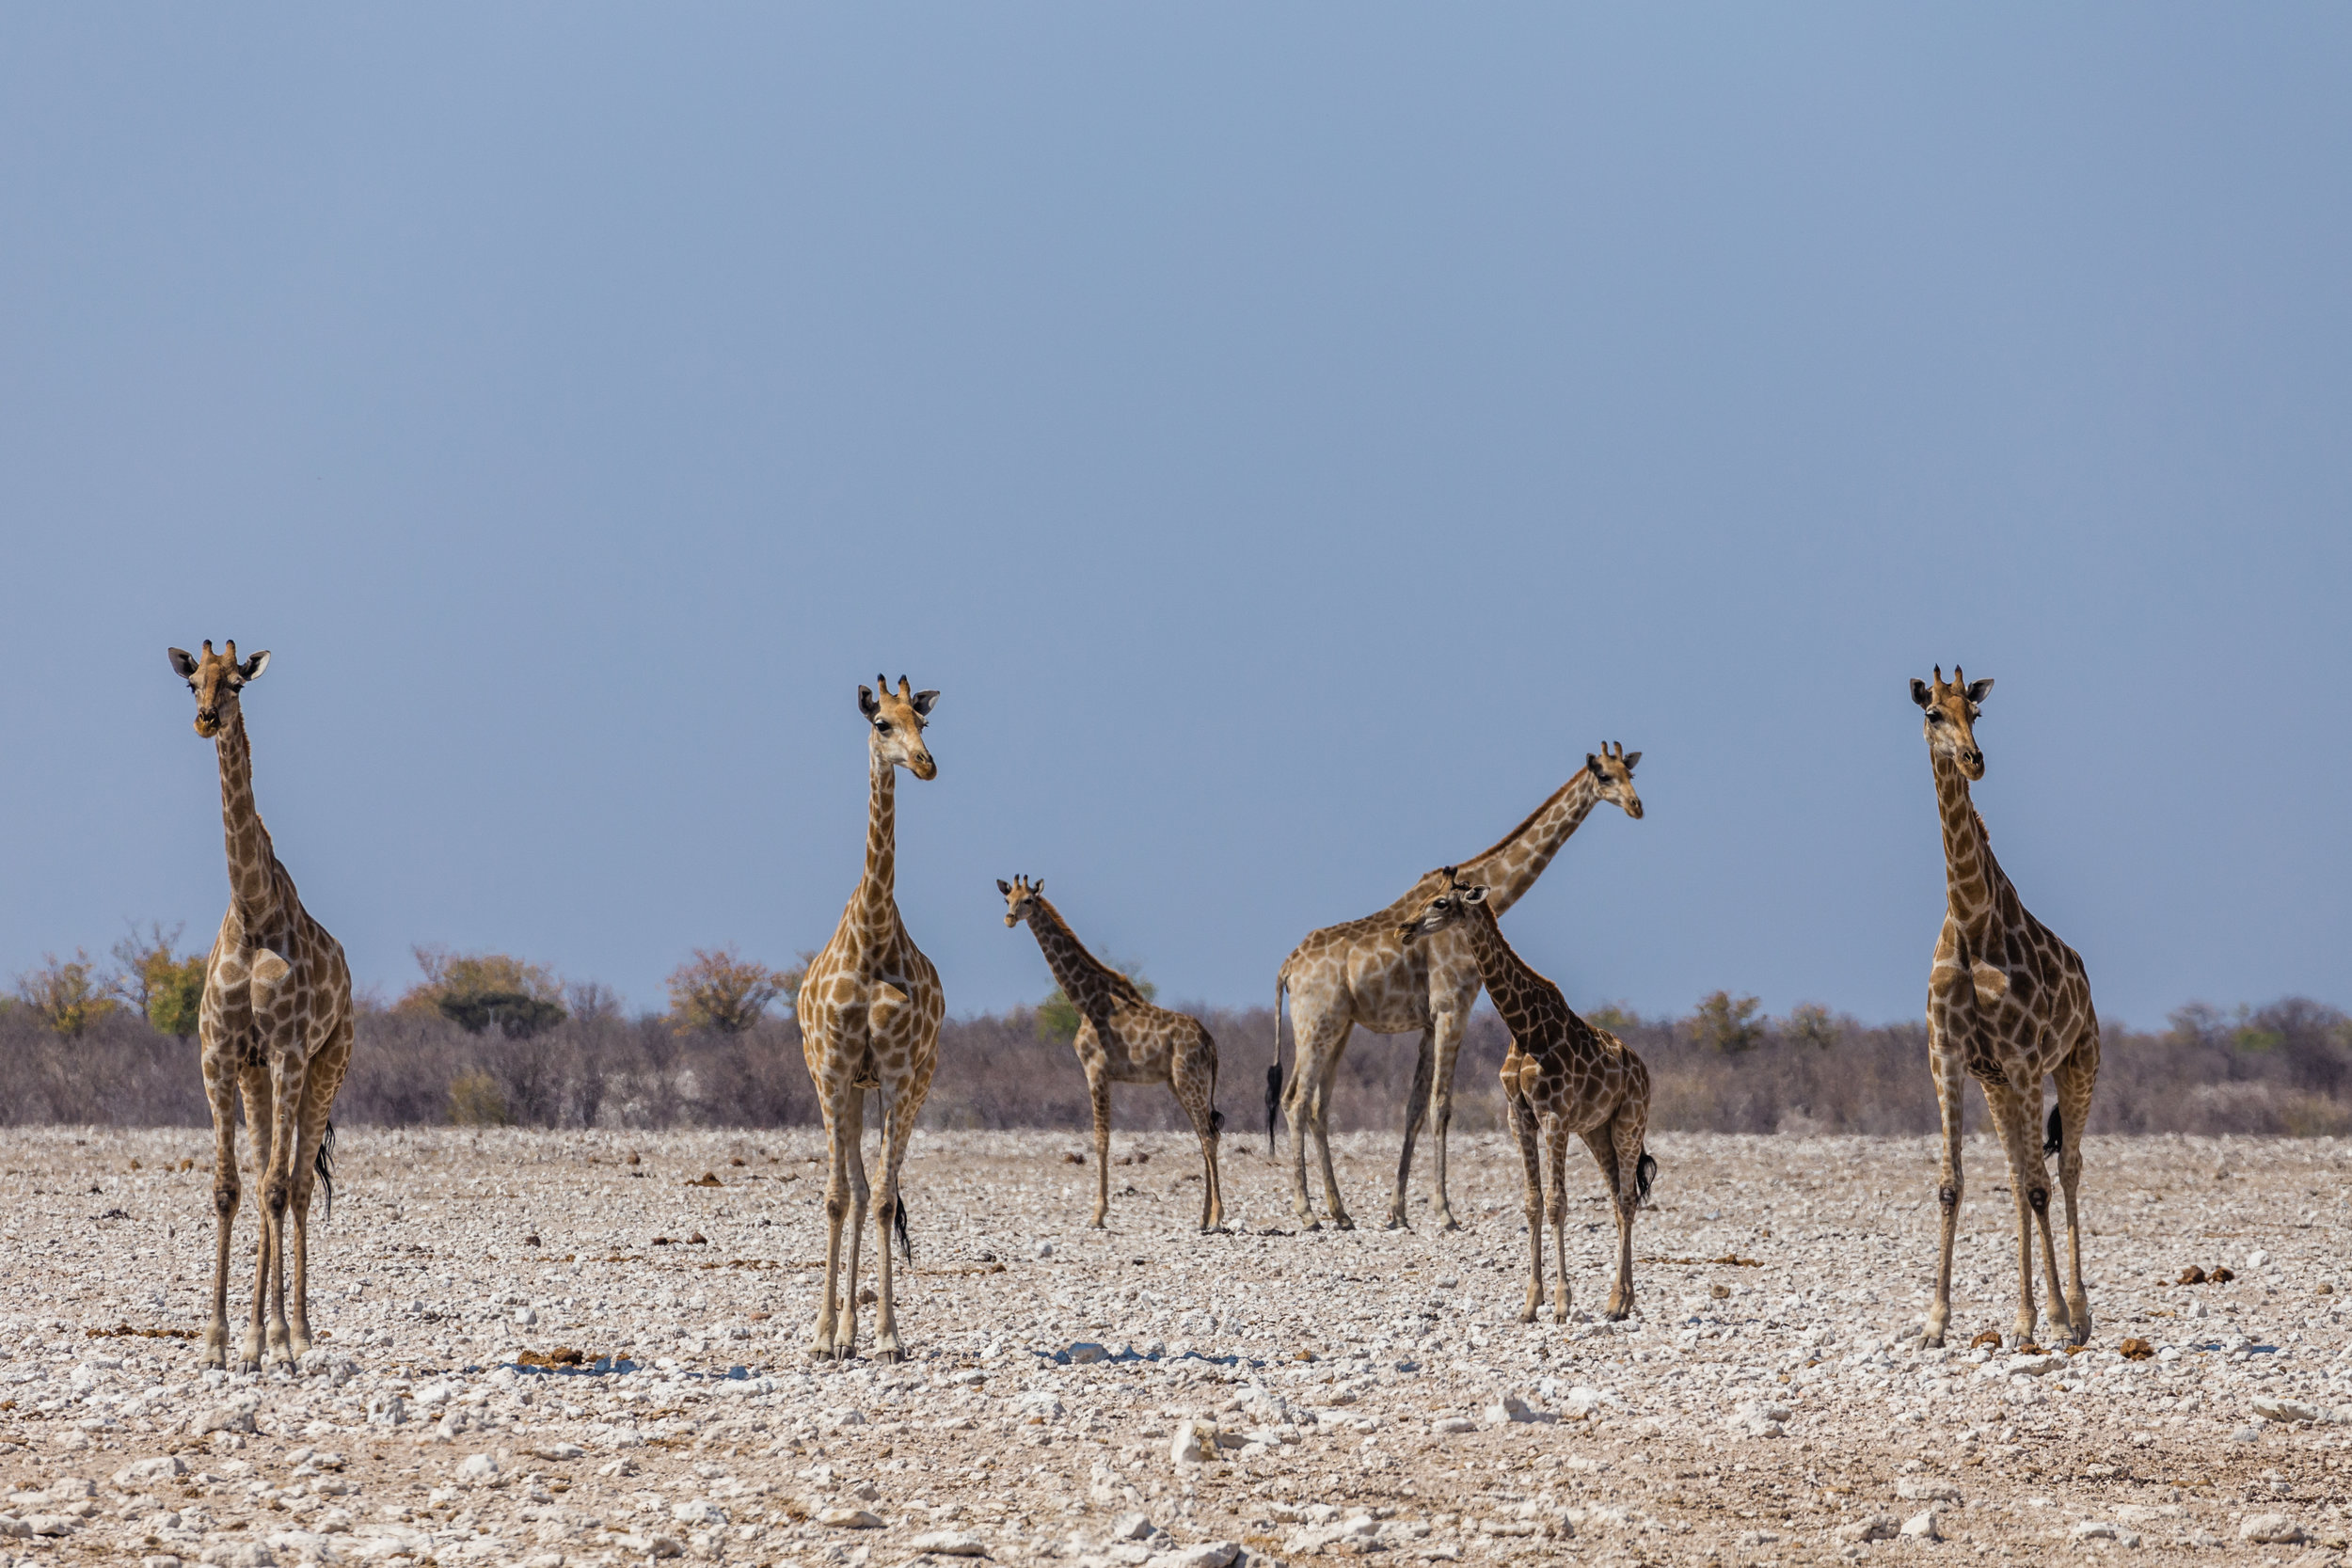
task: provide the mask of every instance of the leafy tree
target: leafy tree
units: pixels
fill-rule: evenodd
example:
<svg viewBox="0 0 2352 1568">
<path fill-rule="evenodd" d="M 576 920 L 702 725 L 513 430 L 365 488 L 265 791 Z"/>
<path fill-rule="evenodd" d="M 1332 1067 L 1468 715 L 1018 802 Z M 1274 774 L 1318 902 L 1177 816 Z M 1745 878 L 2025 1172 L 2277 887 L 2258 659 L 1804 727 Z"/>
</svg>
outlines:
<svg viewBox="0 0 2352 1568">
<path fill-rule="evenodd" d="M 1081 1020 L 1078 1010 L 1060 987 L 1057 987 L 1038 1006 L 1035 1016 L 1039 1037 L 1068 1045 L 1074 1040 Z M 1156 1000 L 1157 987 L 1140 974 L 1139 965 L 1130 963 L 1124 966 L 1118 965 L 1147 1001 Z"/>
<path fill-rule="evenodd" d="M 1726 1054 L 1741 1053 L 1759 1043 L 1764 1033 L 1764 1022 L 1757 1017 L 1761 1000 L 1754 996 L 1734 999 L 1727 991 L 1719 990 L 1703 999 L 1687 1025 L 1696 1041 Z"/>
<path fill-rule="evenodd" d="M 1628 1006 L 1622 1003 L 1605 1003 L 1582 1015 L 1586 1022 L 1598 1028 L 1622 1037 L 1629 1031 L 1639 1026 L 1640 1019 Z"/>
<path fill-rule="evenodd" d="M 678 1033 L 708 1030 L 730 1036 L 745 1032 L 760 1020 L 769 1005 L 781 997 L 792 999 L 815 954 L 803 953 L 797 967 L 779 971 L 742 959 L 732 946 L 717 950 L 693 949 L 693 958 L 674 971 L 668 978 L 671 1025 Z"/>
<path fill-rule="evenodd" d="M 135 931 L 116 944 L 112 952 L 119 966 L 116 988 L 158 1031 L 185 1038 L 198 1033 L 207 957 L 199 952 L 175 958 L 173 948 L 183 927 L 176 924 L 167 933 L 159 922 L 152 922 L 145 937 Z"/>
<path fill-rule="evenodd" d="M 445 948 L 421 946 L 411 949 L 426 979 L 404 995 L 393 1011 L 411 1014 L 437 1014 L 476 1034 L 494 1026 L 510 1038 L 527 1037 L 565 1020 L 562 981 L 548 968 L 498 953 L 461 955 Z"/>
<path fill-rule="evenodd" d="M 42 965 L 17 976 L 16 996 L 50 1029 L 68 1037 L 79 1037 L 89 1024 L 118 1008 L 86 951 L 78 950 L 72 960 L 59 960 L 55 954 L 45 954 Z"/>
<path fill-rule="evenodd" d="M 1829 1008 L 1818 1003 L 1802 1003 L 1793 1007 L 1784 1023 L 1782 1032 L 1790 1039 L 1824 1050 L 1835 1044 L 1838 1032 L 1836 1022 Z"/>
</svg>

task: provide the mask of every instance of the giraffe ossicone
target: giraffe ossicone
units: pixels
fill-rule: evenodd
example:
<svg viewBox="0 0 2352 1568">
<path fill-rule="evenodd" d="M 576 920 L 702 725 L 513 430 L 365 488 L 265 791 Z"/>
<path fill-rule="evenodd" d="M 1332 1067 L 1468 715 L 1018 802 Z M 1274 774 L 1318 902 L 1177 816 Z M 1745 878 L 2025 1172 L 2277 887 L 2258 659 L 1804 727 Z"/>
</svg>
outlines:
<svg viewBox="0 0 2352 1568">
<path fill-rule="evenodd" d="M 1985 758 L 1973 732 L 1993 680 L 1969 681 L 1958 665 L 1947 683 L 1938 665 L 1931 681 L 1910 680 L 1911 698 L 1923 713 L 1947 865 L 1947 906 L 1931 961 L 1927 1012 L 1930 1059 L 1938 1096 L 1944 1143 L 1939 1181 L 1940 1238 L 1932 1303 L 1922 1331 L 1923 1345 L 1942 1345 L 1949 1323 L 1951 1274 L 1963 1186 L 1961 1140 L 1966 1079 L 1978 1079 L 2004 1148 L 2015 1207 L 2019 1304 L 2011 1330 L 2015 1343 L 2031 1341 L 2035 1330 L 2034 1239 L 2039 1236 L 2052 1321 L 2078 1345 L 2089 1341 L 2092 1319 L 2082 1274 L 2078 1197 L 2083 1133 L 2091 1106 L 2099 1061 L 2099 1030 L 2085 967 L 2079 955 L 2028 912 L 1994 854 L 1969 786 L 1985 776 Z M 2048 1152 L 2058 1152 L 2069 1243 L 2068 1283 L 2062 1288 L 2049 1210 Z M 2054 1079 L 2057 1102 L 2049 1114 L 2046 1143 L 2039 1130 L 2043 1079 Z"/>
<path fill-rule="evenodd" d="M 1224 1227 L 1217 1147 L 1224 1118 L 1215 1108 L 1218 1061 L 1214 1038 L 1196 1017 L 1154 1006 L 1128 977 L 1088 952 L 1057 910 L 1042 896 L 1041 881 L 1019 876 L 1011 882 L 996 881 L 1007 904 L 1005 921 L 1008 929 L 1025 921 L 1080 1022 L 1073 1044 L 1088 1083 L 1092 1112 L 1098 1192 L 1090 1227 L 1104 1228 L 1107 1214 L 1110 1085 L 1114 1083 L 1163 1083 L 1169 1087 L 1194 1127 L 1201 1150 L 1203 1189 L 1200 1228 L 1205 1232 Z"/>
<path fill-rule="evenodd" d="M 1327 1216 L 1341 1229 L 1354 1226 L 1338 1190 L 1328 1138 L 1329 1100 L 1342 1053 L 1354 1028 L 1388 1035 L 1418 1032 L 1421 1036 L 1388 1223 L 1391 1229 L 1407 1224 L 1406 1195 L 1416 1139 L 1426 1117 L 1434 1116 L 1436 1212 L 1444 1228 L 1458 1227 L 1448 1196 L 1447 1159 L 1455 1063 L 1481 983 L 1477 963 L 1460 933 L 1449 930 L 1408 945 L 1398 937 L 1403 925 L 1418 915 L 1449 874 L 1432 870 L 1384 911 L 1312 932 L 1293 950 L 1277 974 L 1275 1062 L 1269 1072 L 1269 1099 L 1279 1078 L 1282 999 L 1289 997 L 1295 1043 L 1292 1076 L 1281 1099 L 1292 1141 L 1292 1196 L 1301 1225 L 1317 1226 L 1308 1190 L 1306 1160 L 1310 1135 L 1317 1149 Z M 1527 892 L 1597 804 L 1613 803 L 1637 821 L 1645 813 L 1632 778 L 1643 753 L 1606 744 L 1504 838 L 1460 867 L 1464 876 L 1488 888 L 1487 902 L 1498 916 Z"/>
<path fill-rule="evenodd" d="M 902 766 L 921 781 L 936 778 L 937 767 L 923 736 L 939 692 L 915 691 L 903 674 L 895 692 L 880 675 L 875 688 L 858 687 L 858 706 L 867 724 L 869 807 L 864 872 L 830 941 L 810 964 L 795 999 L 805 1058 L 822 1110 L 831 1160 L 825 1199 L 828 1237 L 822 1294 L 811 1349 L 818 1358 L 847 1359 L 855 1349 L 860 1248 L 870 1198 L 862 1146 L 866 1093 L 878 1092 L 882 1117 L 875 1351 L 879 1359 L 895 1362 L 904 1355 L 898 1329 L 890 1242 L 894 1227 L 911 1262 L 912 1247 L 898 1182 L 908 1144 L 935 1071 L 944 998 L 936 970 L 907 933 L 895 899 L 895 783 Z"/>
<path fill-rule="evenodd" d="M 314 1342 L 307 1314 L 307 1218 L 315 1182 L 326 1181 L 331 1202 L 332 1104 L 348 1066 L 354 1035 L 350 974 L 341 944 L 306 911 L 257 811 L 241 696 L 270 662 L 267 650 L 240 660 L 232 639 L 217 655 L 208 639 L 200 656 L 169 648 L 169 663 L 196 698 L 196 733 L 215 742 L 231 899 L 206 963 L 199 1021 L 199 1060 L 215 1132 L 214 1204 L 216 1236 L 212 1309 L 202 1354 L 206 1368 L 228 1366 L 227 1277 L 234 1218 L 242 1196 L 235 1146 L 236 1101 L 240 1094 L 262 1169 L 253 1303 L 237 1369 L 258 1370 L 266 1359 L 297 1362 Z"/>
</svg>

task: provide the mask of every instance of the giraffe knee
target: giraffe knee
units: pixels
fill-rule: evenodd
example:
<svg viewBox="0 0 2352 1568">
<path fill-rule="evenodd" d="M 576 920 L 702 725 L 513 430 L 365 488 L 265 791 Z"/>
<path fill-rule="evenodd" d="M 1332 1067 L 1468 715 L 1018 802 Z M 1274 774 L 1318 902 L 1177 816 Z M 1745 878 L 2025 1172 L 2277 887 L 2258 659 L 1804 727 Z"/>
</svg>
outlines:
<svg viewBox="0 0 2352 1568">
<path fill-rule="evenodd" d="M 262 1196 L 268 1211 L 275 1216 L 281 1216 L 285 1212 L 289 1202 L 291 1183 L 284 1178 L 276 1178 L 265 1182 Z"/>
<path fill-rule="evenodd" d="M 239 1204 L 241 1195 L 237 1181 L 233 1178 L 224 1180 L 216 1180 L 214 1192 L 214 1203 L 217 1216 L 225 1220 L 233 1215 Z"/>
<path fill-rule="evenodd" d="M 1953 1183 L 1945 1183 L 1938 1188 L 1938 1199 L 1941 1209 L 1947 1213 L 1957 1212 L 1961 1199 L 1961 1192 L 1959 1186 Z"/>
<path fill-rule="evenodd" d="M 2029 1204 L 2036 1214 L 2046 1216 L 2049 1197 L 2048 1188 L 2038 1183 L 2029 1188 L 2027 1196 Z"/>
</svg>

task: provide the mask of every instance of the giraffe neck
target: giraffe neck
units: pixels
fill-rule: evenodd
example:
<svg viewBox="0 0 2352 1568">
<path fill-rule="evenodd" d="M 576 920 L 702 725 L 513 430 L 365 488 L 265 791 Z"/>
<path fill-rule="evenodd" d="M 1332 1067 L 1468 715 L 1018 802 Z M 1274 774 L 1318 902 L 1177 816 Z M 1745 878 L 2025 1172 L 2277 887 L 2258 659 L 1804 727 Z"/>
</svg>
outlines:
<svg viewBox="0 0 2352 1568">
<path fill-rule="evenodd" d="M 230 713 L 216 739 L 227 858 L 233 905 L 248 931 L 265 925 L 277 903 L 270 870 L 274 861 L 273 843 L 259 815 L 253 791 L 249 741 L 240 707 Z"/>
<path fill-rule="evenodd" d="M 1083 1012 L 1133 990 L 1132 984 L 1088 951 L 1052 904 L 1037 895 L 1027 922 L 1064 995 Z"/>
<path fill-rule="evenodd" d="M 1487 994 L 1516 1040 L 1533 1046 L 1546 997 L 1559 999 L 1556 987 L 1519 958 L 1501 933 L 1491 910 L 1492 895 L 1483 904 L 1471 907 L 1463 920 Z"/>
<path fill-rule="evenodd" d="M 1947 876 L 1947 907 L 1950 917 L 1964 930 L 1979 956 L 2001 950 L 1992 939 L 1997 904 L 1997 869 L 1971 800 L 1968 783 L 1955 760 L 1931 752 Z"/>
<path fill-rule="evenodd" d="M 870 952 L 888 939 L 895 917 L 895 766 L 876 752 L 870 757 L 870 785 L 869 820 L 864 876 L 851 906 L 852 918 Z"/>
<path fill-rule="evenodd" d="M 1530 888 L 1600 800 L 1599 785 L 1588 768 L 1581 768 L 1501 842 L 1458 869 L 1461 881 L 1487 886 L 1486 907 L 1497 916 L 1505 911 Z"/>
</svg>

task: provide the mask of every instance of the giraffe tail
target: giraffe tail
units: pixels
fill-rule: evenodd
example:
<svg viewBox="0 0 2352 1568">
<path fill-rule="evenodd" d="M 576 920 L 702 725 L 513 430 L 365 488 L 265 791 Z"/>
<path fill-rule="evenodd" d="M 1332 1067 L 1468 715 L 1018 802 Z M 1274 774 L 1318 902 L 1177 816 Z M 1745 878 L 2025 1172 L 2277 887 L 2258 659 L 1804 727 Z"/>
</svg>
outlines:
<svg viewBox="0 0 2352 1568">
<path fill-rule="evenodd" d="M 2054 1103 L 2047 1118 L 2044 1155 L 2061 1153 L 2064 1146 L 2063 1125 L 2060 1108 Z"/>
<path fill-rule="evenodd" d="M 332 1159 L 335 1142 L 335 1129 L 330 1117 L 326 1122 L 322 1138 L 314 1158 L 313 1168 L 324 1191 L 324 1208 L 322 1223 L 331 1222 L 334 1183 L 332 1169 Z"/>
<path fill-rule="evenodd" d="M 1652 1184 L 1658 1166 L 1657 1163 L 1645 1148 L 1637 1162 L 1635 1177 L 1638 1201 L 1645 1206 L 1650 1199 Z"/>
<path fill-rule="evenodd" d="M 1264 1096 L 1264 1109 L 1269 1158 L 1274 1156 L 1277 1120 L 1280 1104 L 1282 1086 L 1281 1055 L 1281 1008 L 1287 987 L 1287 975 L 1278 974 L 1277 997 L 1274 1011 L 1274 1047 L 1272 1063 L 1267 1069 Z"/>
</svg>

